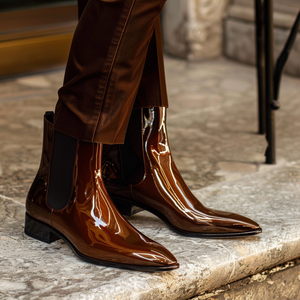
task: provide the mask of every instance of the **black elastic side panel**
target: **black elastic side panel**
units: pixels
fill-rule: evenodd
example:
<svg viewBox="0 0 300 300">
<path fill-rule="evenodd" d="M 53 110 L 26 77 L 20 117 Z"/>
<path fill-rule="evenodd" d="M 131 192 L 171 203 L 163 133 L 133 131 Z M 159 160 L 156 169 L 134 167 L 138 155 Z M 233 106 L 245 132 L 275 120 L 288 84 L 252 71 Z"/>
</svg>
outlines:
<svg viewBox="0 0 300 300">
<path fill-rule="evenodd" d="M 55 130 L 54 135 L 54 143 L 52 153 L 50 171 L 50 178 L 49 182 L 48 195 L 47 199 L 49 206 L 56 210 L 64 208 L 68 203 L 72 190 L 73 171 L 76 152 L 76 147 L 77 141 L 76 139 Z"/>
<path fill-rule="evenodd" d="M 124 144 L 120 146 L 121 151 L 122 163 L 123 175 L 124 181 L 131 184 L 135 184 L 139 183 L 142 179 L 144 175 L 144 169 L 142 141 L 142 119 L 141 109 L 133 109 L 132 112 L 127 131 Z"/>
</svg>

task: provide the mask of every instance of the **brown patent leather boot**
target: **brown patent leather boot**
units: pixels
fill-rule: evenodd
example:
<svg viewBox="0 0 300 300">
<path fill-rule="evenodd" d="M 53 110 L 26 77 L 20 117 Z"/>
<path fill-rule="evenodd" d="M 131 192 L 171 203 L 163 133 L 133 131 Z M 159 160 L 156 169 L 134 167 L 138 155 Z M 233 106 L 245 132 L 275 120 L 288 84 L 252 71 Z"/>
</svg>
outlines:
<svg viewBox="0 0 300 300">
<path fill-rule="evenodd" d="M 145 108 L 141 110 L 134 110 L 129 126 L 125 144 L 121 146 L 108 148 L 105 155 L 104 174 L 104 181 L 109 194 L 117 207 L 123 214 L 130 215 L 138 211 L 137 207 L 147 210 L 158 216 L 177 233 L 188 236 L 201 237 L 227 237 L 246 236 L 260 233 L 261 229 L 257 223 L 243 216 L 237 214 L 210 209 L 202 205 L 191 192 L 182 178 L 172 158 L 168 142 L 166 127 L 166 108 Z M 142 111 L 142 130 L 138 130 L 137 122 L 141 122 L 141 117 L 137 111 Z M 138 142 L 140 134 L 143 142 Z M 139 168 L 138 165 L 143 165 L 144 169 Z"/>
<path fill-rule="evenodd" d="M 84 142 L 68 137 L 65 145 L 68 149 L 70 158 L 66 157 L 63 158 L 65 150 L 57 151 L 56 147 L 62 133 L 57 134 L 53 129 L 53 112 L 45 113 L 43 152 L 40 167 L 27 197 L 26 210 L 25 233 L 30 236 L 41 241 L 50 243 L 61 238 L 68 244 L 79 258 L 92 263 L 107 266 L 144 271 L 165 271 L 175 269 L 179 266 L 174 256 L 163 246 L 151 240 L 131 226 L 116 209 L 107 192 L 103 183 L 101 165 L 102 145 Z M 71 173 L 72 177 L 69 181 L 64 179 L 66 172 L 62 170 L 63 175 L 58 181 L 51 174 L 61 168 L 60 164 L 71 166 Z M 76 142 L 72 151 L 72 139 Z M 67 188 L 61 184 L 62 180 Z"/>
</svg>

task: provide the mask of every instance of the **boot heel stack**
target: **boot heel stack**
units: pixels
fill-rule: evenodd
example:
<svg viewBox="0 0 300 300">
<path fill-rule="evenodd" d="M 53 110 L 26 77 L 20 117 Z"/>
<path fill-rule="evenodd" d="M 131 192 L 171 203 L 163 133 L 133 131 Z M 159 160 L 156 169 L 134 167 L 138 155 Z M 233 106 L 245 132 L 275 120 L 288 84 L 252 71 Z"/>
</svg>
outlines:
<svg viewBox="0 0 300 300">
<path fill-rule="evenodd" d="M 25 228 L 24 232 L 29 236 L 40 241 L 44 242 L 49 244 L 61 238 L 59 238 L 59 237 L 54 234 L 48 226 L 38 221 L 31 217 L 26 213 L 25 218 Z"/>
<path fill-rule="evenodd" d="M 125 200 L 118 198 L 112 196 L 111 198 L 114 204 L 121 214 L 129 217 L 141 211 L 143 211 L 143 209 L 134 205 L 131 203 Z"/>
</svg>

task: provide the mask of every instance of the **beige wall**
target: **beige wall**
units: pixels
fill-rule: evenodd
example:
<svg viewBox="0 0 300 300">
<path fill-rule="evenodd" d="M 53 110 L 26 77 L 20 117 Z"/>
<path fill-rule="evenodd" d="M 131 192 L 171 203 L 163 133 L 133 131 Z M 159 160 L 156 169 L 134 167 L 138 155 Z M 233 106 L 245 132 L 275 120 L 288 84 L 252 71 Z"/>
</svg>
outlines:
<svg viewBox="0 0 300 300">
<path fill-rule="evenodd" d="M 197 60 L 201 60 L 218 56 L 222 53 L 222 45 L 223 27 L 222 22 L 225 10 L 229 0 L 171 0 L 166 3 L 163 14 L 163 30 L 165 50 L 167 53 L 193 61 Z"/>
<path fill-rule="evenodd" d="M 213 58 L 223 54 L 232 59 L 249 64 L 255 64 L 255 38 L 254 15 L 254 0 L 171 0 L 166 3 L 163 13 L 163 25 L 164 45 L 166 53 L 192 61 L 198 61 Z M 275 58 L 278 56 L 285 42 L 291 27 L 300 8 L 300 0 L 274 0 L 274 48 Z M 300 30 L 285 70 L 289 74 L 300 76 Z"/>
</svg>

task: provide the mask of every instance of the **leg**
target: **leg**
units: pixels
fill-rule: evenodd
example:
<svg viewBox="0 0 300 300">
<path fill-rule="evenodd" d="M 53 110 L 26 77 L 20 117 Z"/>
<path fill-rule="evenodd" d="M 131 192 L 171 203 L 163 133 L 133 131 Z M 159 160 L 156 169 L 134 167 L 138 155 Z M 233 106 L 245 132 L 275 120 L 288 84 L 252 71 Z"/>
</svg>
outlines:
<svg viewBox="0 0 300 300">
<path fill-rule="evenodd" d="M 122 130 L 129 118 L 142 73 L 148 45 L 153 34 L 155 20 L 162 7 L 163 1 L 154 1 L 149 5 L 143 0 L 90 0 L 81 18 L 75 34 L 65 76 L 65 83 L 59 92 L 60 97 L 57 107 L 57 115 L 46 113 L 44 121 L 44 141 L 40 168 L 27 196 L 25 231 L 31 237 L 49 243 L 62 238 L 74 251 L 78 257 L 89 262 L 102 265 L 144 271 L 160 271 L 176 269 L 178 265 L 175 258 L 167 249 L 140 233 L 125 220 L 112 203 L 104 185 L 101 166 L 103 145 L 94 141 L 101 140 L 115 142 L 122 138 Z M 132 44 L 137 36 L 142 42 L 134 48 Z M 149 21 L 150 26 L 145 29 L 144 18 Z M 142 38 L 139 30 L 145 30 L 146 35 Z M 134 63 L 135 69 L 131 71 L 130 64 Z M 54 119 L 58 130 L 54 130 L 53 121 Z M 114 122 L 110 121 L 108 114 L 112 115 Z M 99 135 L 98 126 L 103 136 Z M 81 137 L 88 141 L 81 141 Z M 100 36 L 101 42 L 96 38 Z M 112 18 L 112 12 L 116 18 Z M 150 16 L 154 18 L 152 22 Z"/>
<path fill-rule="evenodd" d="M 163 50 L 161 34 L 161 27 L 160 20 L 158 17 L 154 26 L 154 30 L 148 49 L 145 63 L 143 73 L 134 105 L 134 108 L 149 107 L 168 107 L 168 102 L 167 93 L 164 70 L 163 54 Z M 79 20 L 88 2 L 88 0 L 78 0 L 78 10 Z"/>
<path fill-rule="evenodd" d="M 127 212 L 136 211 L 131 206 L 136 206 L 148 210 L 161 218 L 176 232 L 185 235 L 203 237 L 228 237 L 252 235 L 262 231 L 256 222 L 237 214 L 213 210 L 205 207 L 189 190 L 176 167 L 171 155 L 166 128 L 166 115 L 167 97 L 163 67 L 163 60 L 159 22 L 157 20 L 155 35 L 151 40 L 143 75 L 135 103 L 135 107 L 142 107 L 132 111 L 124 145 L 112 146 L 106 151 L 105 160 L 105 183 L 109 193 L 120 211 Z M 151 46 L 152 42 L 156 44 L 156 51 L 152 50 Z"/>
<path fill-rule="evenodd" d="M 154 31 L 155 24 L 163 7 L 165 0 L 121 0 L 109 1 L 90 0 L 87 5 L 81 17 L 75 33 L 66 70 L 64 86 L 59 90 L 59 100 L 57 104 L 54 125 L 55 129 L 69 135 L 85 141 L 101 142 L 109 144 L 123 143 L 127 126 L 142 76 L 149 44 Z M 82 47 L 82 45 L 89 45 L 89 47 Z"/>
</svg>

